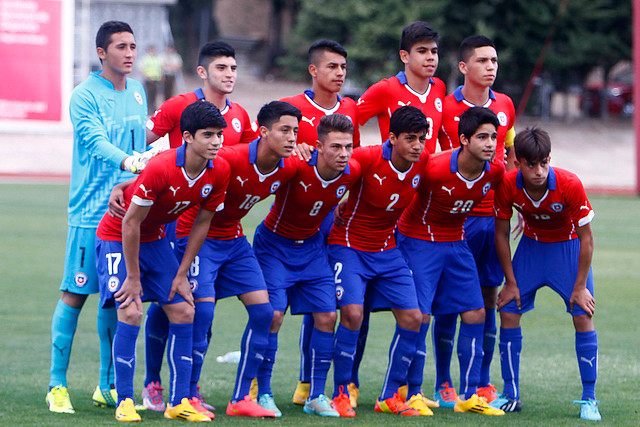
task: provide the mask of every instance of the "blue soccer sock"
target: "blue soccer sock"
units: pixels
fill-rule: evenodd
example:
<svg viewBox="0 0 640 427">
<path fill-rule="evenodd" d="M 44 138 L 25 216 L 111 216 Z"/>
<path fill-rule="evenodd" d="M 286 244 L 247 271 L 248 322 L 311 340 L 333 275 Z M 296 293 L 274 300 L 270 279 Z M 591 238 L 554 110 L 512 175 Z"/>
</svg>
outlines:
<svg viewBox="0 0 640 427">
<path fill-rule="evenodd" d="M 413 396 L 422 393 L 421 387 L 422 385 L 424 373 L 424 369 L 427 351 L 426 344 L 426 338 L 429 327 L 429 323 L 422 323 L 416 345 L 416 353 L 410 366 L 407 375 L 407 383 L 408 387 L 407 394 L 407 400 Z"/>
<path fill-rule="evenodd" d="M 358 389 L 359 387 L 359 369 L 364 353 L 369 329 L 370 315 L 370 311 L 365 308 L 363 320 L 357 342 L 356 352 L 354 357 L 354 361 L 352 371 L 351 382 L 353 382 Z"/>
<path fill-rule="evenodd" d="M 485 309 L 485 321 L 484 326 L 483 349 L 484 354 L 481 367 L 479 387 L 485 387 L 489 385 L 491 380 L 490 373 L 491 362 L 493 358 L 497 335 L 496 316 L 496 309 Z"/>
<path fill-rule="evenodd" d="M 197 397 L 197 388 L 200 377 L 203 364 L 209 345 L 207 338 L 207 334 L 211 326 L 214 317 L 215 303 L 211 301 L 200 301 L 195 303 L 195 311 L 193 327 L 193 343 L 192 358 L 193 362 L 190 383 L 189 398 Z"/>
<path fill-rule="evenodd" d="M 190 383 L 192 367 L 193 339 L 193 323 L 180 324 L 170 323 L 167 344 L 167 358 L 170 372 L 169 391 L 170 392 L 169 401 L 173 406 L 179 405 L 184 397 L 190 398 L 189 394 L 190 390 Z"/>
<path fill-rule="evenodd" d="M 396 330 L 390 346 L 389 355 L 389 362 L 380 398 L 380 401 L 385 400 L 393 396 L 397 392 L 399 387 L 405 384 L 407 377 L 409 367 L 416 353 L 416 346 L 420 333 L 419 331 L 413 331 L 402 328 L 396 324 Z"/>
<path fill-rule="evenodd" d="M 269 333 L 267 347 L 264 351 L 264 358 L 258 369 L 257 374 L 258 389 L 259 395 L 266 394 L 272 394 L 271 383 L 272 373 L 276 358 L 278 345 L 278 332 L 273 333 Z"/>
<path fill-rule="evenodd" d="M 118 321 L 117 318 L 117 311 L 115 307 L 109 308 L 103 308 L 99 307 L 97 317 L 97 328 L 100 344 L 100 378 L 99 385 L 102 390 L 109 389 L 115 385 L 113 358 L 112 348 Z"/>
<path fill-rule="evenodd" d="M 468 399 L 476 392 L 479 382 L 483 354 L 482 345 L 484 330 L 484 323 L 472 324 L 461 322 L 458 343 L 458 355 L 460 370 L 460 389 L 459 393 L 462 400 Z"/>
<path fill-rule="evenodd" d="M 504 328 L 500 327 L 500 339 L 499 346 L 501 362 L 501 371 L 504 384 L 503 394 L 513 399 L 520 399 L 519 380 L 519 368 L 523 337 L 520 327 L 514 328 Z"/>
<path fill-rule="evenodd" d="M 334 333 L 321 331 L 314 328 L 311 338 L 310 349 L 311 353 L 312 371 L 309 398 L 309 400 L 314 399 L 325 393 L 325 389 L 328 372 L 333 358 L 334 346 Z"/>
<path fill-rule="evenodd" d="M 595 392 L 595 388 L 598 370 L 598 346 L 597 333 L 594 329 L 593 331 L 575 333 L 575 345 L 579 368 L 583 389 L 582 399 L 596 399 Z"/>
<path fill-rule="evenodd" d="M 163 309 L 155 303 L 151 303 L 147 311 L 145 325 L 145 351 L 146 377 L 144 383 L 145 388 L 151 382 L 156 382 L 161 383 L 161 379 L 160 375 L 169 328 L 169 321 Z"/>
<path fill-rule="evenodd" d="M 238 367 L 232 403 L 242 400 L 249 393 L 251 382 L 256 376 L 259 368 L 264 358 L 264 353 L 267 347 L 270 328 L 273 318 L 273 309 L 270 303 L 265 303 L 245 306 L 249 316 L 248 323 L 242 338 L 241 345 L 241 356 Z"/>
<path fill-rule="evenodd" d="M 451 378 L 450 369 L 451 360 L 453 352 L 454 340 L 458 314 L 435 315 L 432 330 L 432 334 L 434 346 L 434 353 L 436 369 L 436 378 L 435 387 L 436 391 L 442 384 L 447 383 L 453 388 L 453 383 Z"/>
<path fill-rule="evenodd" d="M 51 388 L 60 385 L 67 387 L 67 380 L 66 375 L 68 368 L 73 338 L 77 327 L 78 319 L 81 309 L 70 307 L 61 300 L 59 300 L 55 309 L 52 320 L 51 329 L 51 339 L 52 343 L 51 350 L 51 362 L 49 387 Z"/>
<path fill-rule="evenodd" d="M 116 387 L 118 398 L 118 404 L 128 398 L 133 399 L 134 393 L 134 388 L 133 384 L 136 360 L 136 343 L 140 327 L 118 321 L 113 347 L 113 356 L 115 363 L 115 375 Z"/>
<path fill-rule="evenodd" d="M 304 314 L 300 334 L 299 345 L 301 358 L 300 363 L 299 381 L 301 382 L 310 383 L 311 373 L 310 350 L 309 348 L 312 332 L 314 328 L 314 320 L 312 314 Z"/>
<path fill-rule="evenodd" d="M 353 331 L 340 324 L 335 335 L 334 362 L 334 386 L 333 397 L 337 397 L 342 386 L 342 392 L 348 395 L 348 385 L 351 381 L 354 357 L 356 352 L 356 348 L 359 334 L 359 331 Z"/>
</svg>

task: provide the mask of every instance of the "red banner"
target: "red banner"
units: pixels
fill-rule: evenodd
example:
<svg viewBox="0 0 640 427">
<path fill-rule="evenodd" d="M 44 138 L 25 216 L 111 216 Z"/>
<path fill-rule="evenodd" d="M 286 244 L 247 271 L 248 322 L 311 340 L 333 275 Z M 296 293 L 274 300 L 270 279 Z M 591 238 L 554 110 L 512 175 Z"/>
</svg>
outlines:
<svg viewBox="0 0 640 427">
<path fill-rule="evenodd" d="M 62 0 L 0 0 L 0 120 L 33 120 L 60 121 L 62 104 L 61 55 L 62 23 Z"/>
</svg>

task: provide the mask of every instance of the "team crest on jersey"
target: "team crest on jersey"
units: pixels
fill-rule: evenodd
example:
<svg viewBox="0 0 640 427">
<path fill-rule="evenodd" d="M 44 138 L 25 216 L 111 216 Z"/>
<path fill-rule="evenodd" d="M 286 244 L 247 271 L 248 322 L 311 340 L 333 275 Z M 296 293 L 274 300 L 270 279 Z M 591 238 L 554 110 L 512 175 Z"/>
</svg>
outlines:
<svg viewBox="0 0 640 427">
<path fill-rule="evenodd" d="M 280 181 L 276 181 L 271 185 L 270 190 L 271 194 L 272 193 L 276 192 L 279 187 L 280 187 L 281 183 Z"/>
<path fill-rule="evenodd" d="M 191 278 L 189 281 L 190 287 L 192 293 L 197 291 L 198 289 L 198 282 L 195 278 Z"/>
<path fill-rule="evenodd" d="M 564 208 L 564 205 L 561 203 L 557 202 L 550 204 L 550 207 L 553 211 L 557 213 L 561 212 Z"/>
<path fill-rule="evenodd" d="M 442 100 L 440 98 L 436 98 L 434 102 L 434 105 L 436 109 L 438 112 L 442 112 L 443 108 Z"/>
<path fill-rule="evenodd" d="M 347 189 L 346 185 L 341 185 L 336 189 L 336 193 L 335 193 L 338 198 L 341 198 L 345 193 Z"/>
<path fill-rule="evenodd" d="M 141 95 L 141 94 L 136 91 L 134 94 L 134 97 L 137 102 L 141 105 L 143 105 L 143 99 Z"/>
<path fill-rule="evenodd" d="M 412 182 L 411 183 L 413 188 L 417 188 L 420 182 L 420 175 L 416 175 L 412 180 Z"/>
<path fill-rule="evenodd" d="M 507 116 L 506 113 L 502 112 L 499 112 L 497 115 L 500 125 L 505 126 L 507 126 L 508 122 Z"/>
<path fill-rule="evenodd" d="M 490 189 L 491 188 L 491 184 L 487 182 L 483 187 L 482 191 L 483 195 L 486 195 Z"/>
<path fill-rule="evenodd" d="M 337 287 L 336 285 L 336 294 L 337 300 L 341 300 L 343 296 L 344 292 L 344 288 L 342 286 L 338 285 Z"/>
<path fill-rule="evenodd" d="M 83 272 L 78 272 L 74 277 L 74 282 L 76 286 L 81 288 L 85 286 L 88 280 L 88 276 Z"/>
<path fill-rule="evenodd" d="M 231 123 L 233 128 L 236 132 L 240 133 L 242 129 L 242 126 L 240 120 L 237 118 L 233 118 Z"/>
<path fill-rule="evenodd" d="M 206 197 L 209 195 L 213 188 L 211 184 L 207 184 L 202 187 L 201 192 L 202 197 Z"/>
<path fill-rule="evenodd" d="M 116 291 L 120 284 L 120 281 L 118 277 L 116 276 L 111 276 L 108 281 L 108 290 L 113 293 L 114 292 Z"/>
</svg>

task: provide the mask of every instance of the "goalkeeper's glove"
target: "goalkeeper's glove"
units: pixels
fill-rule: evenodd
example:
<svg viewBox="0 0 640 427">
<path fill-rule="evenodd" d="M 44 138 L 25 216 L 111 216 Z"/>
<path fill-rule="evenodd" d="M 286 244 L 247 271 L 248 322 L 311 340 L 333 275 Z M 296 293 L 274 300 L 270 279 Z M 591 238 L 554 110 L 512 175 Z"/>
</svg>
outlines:
<svg viewBox="0 0 640 427">
<path fill-rule="evenodd" d="M 123 170 L 125 170 L 134 173 L 139 173 L 143 170 L 150 159 L 156 155 L 164 150 L 160 147 L 153 147 L 153 148 L 144 152 L 140 153 L 134 151 L 132 155 L 127 157 L 123 162 Z"/>
</svg>

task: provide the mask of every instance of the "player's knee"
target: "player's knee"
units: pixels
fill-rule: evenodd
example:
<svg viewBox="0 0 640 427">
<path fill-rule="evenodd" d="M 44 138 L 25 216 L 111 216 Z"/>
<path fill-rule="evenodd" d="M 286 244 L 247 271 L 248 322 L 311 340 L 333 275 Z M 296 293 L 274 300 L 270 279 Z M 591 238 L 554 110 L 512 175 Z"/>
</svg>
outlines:
<svg viewBox="0 0 640 427">
<path fill-rule="evenodd" d="M 283 322 L 284 316 L 284 312 L 275 310 L 273 314 L 273 319 L 272 319 L 270 332 L 273 333 L 278 332 Z"/>
<path fill-rule="evenodd" d="M 193 323 L 195 312 L 195 308 L 185 302 L 181 302 L 176 304 L 170 304 L 163 307 L 169 319 L 170 323 L 179 324 L 184 324 Z"/>
<path fill-rule="evenodd" d="M 573 321 L 576 332 L 587 332 L 591 331 L 595 329 L 594 324 L 592 318 L 585 314 L 583 315 L 577 315 L 573 316 Z"/>
<path fill-rule="evenodd" d="M 462 313 L 461 314 L 461 318 L 464 323 L 484 323 L 485 319 L 485 308 L 479 308 L 481 309 L 472 310 Z"/>
<path fill-rule="evenodd" d="M 340 321 L 342 325 L 349 329 L 354 331 L 359 330 L 362 324 L 364 315 L 363 314 L 363 307 L 355 305 L 349 305 L 341 307 Z"/>
<path fill-rule="evenodd" d="M 400 327 L 404 329 L 416 331 L 420 329 L 423 318 L 422 313 L 418 309 L 414 310 L 400 310 L 396 317 L 397 322 Z"/>
<path fill-rule="evenodd" d="M 63 291 L 61 297 L 62 302 L 68 306 L 74 308 L 82 309 L 83 305 L 87 298 L 87 295 L 78 294 L 71 292 L 67 291 Z"/>
<path fill-rule="evenodd" d="M 520 321 L 521 315 L 519 314 L 501 311 L 500 314 L 501 324 L 501 328 L 510 329 L 516 328 L 520 327 Z"/>
<path fill-rule="evenodd" d="M 117 311 L 118 321 L 131 325 L 136 326 L 140 326 L 143 318 L 143 313 L 139 311 L 135 306 L 135 304 L 131 304 L 124 309 L 120 308 Z"/>
<path fill-rule="evenodd" d="M 326 332 L 332 332 L 334 331 L 337 318 L 337 312 L 331 312 L 329 313 L 318 313 L 314 314 L 314 322 L 315 328 L 321 331 Z"/>
</svg>

